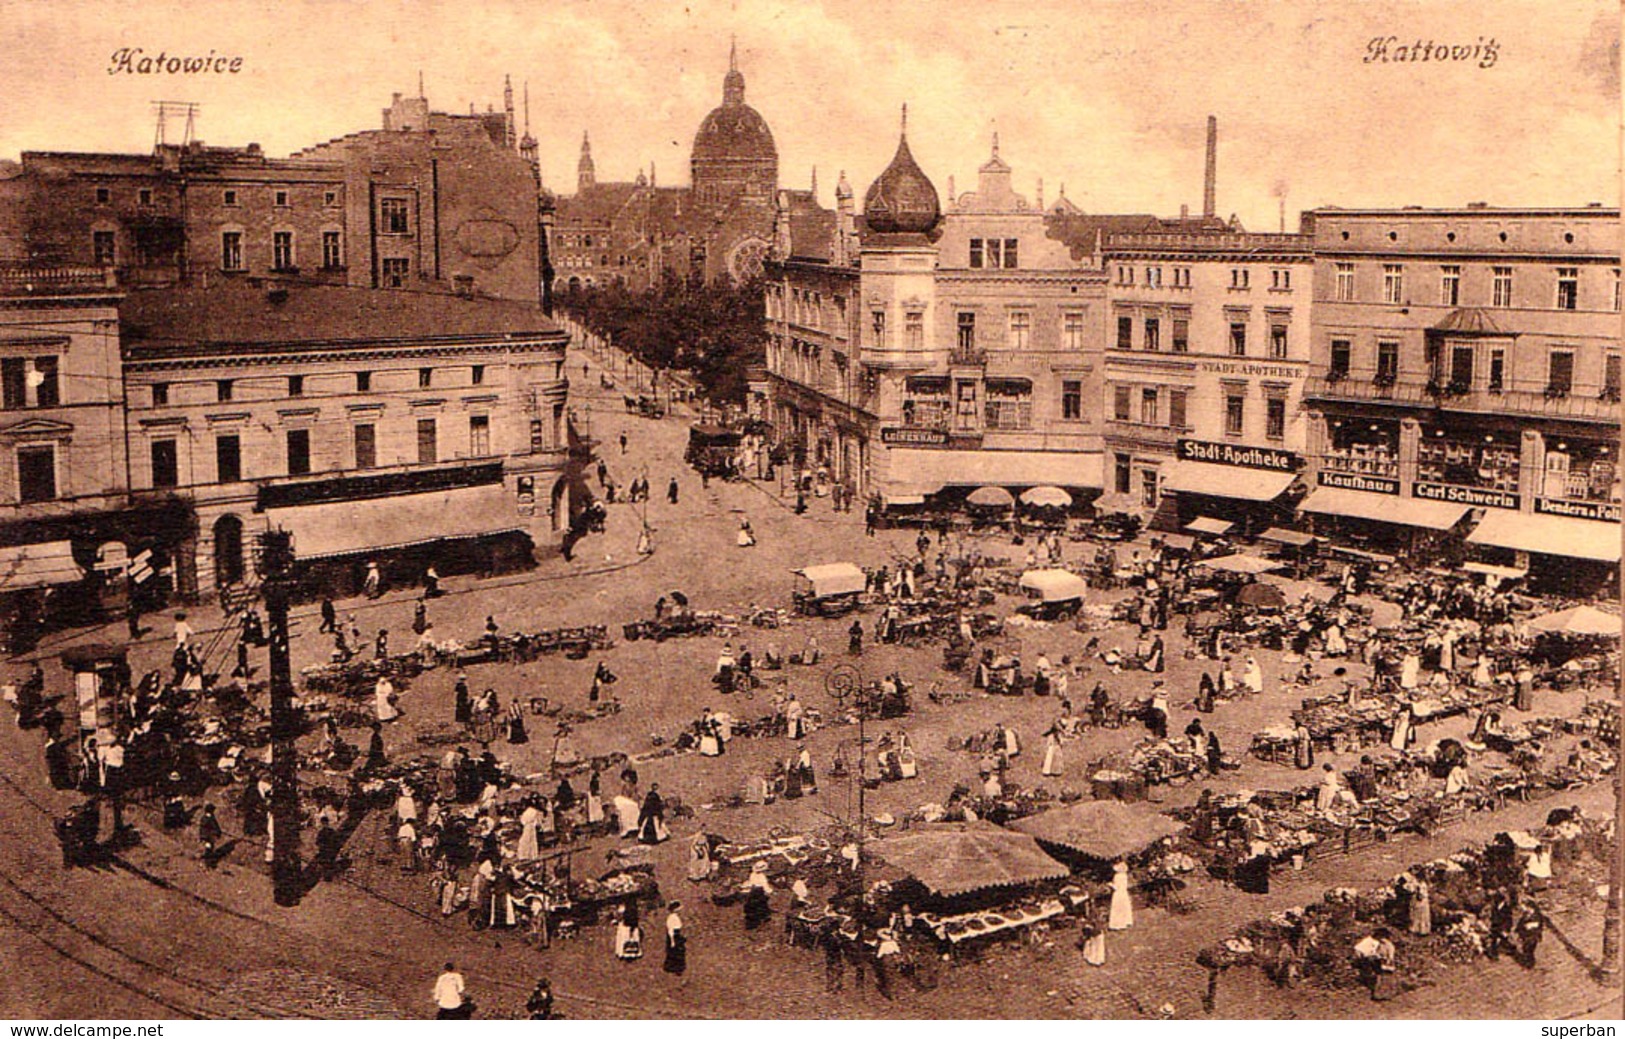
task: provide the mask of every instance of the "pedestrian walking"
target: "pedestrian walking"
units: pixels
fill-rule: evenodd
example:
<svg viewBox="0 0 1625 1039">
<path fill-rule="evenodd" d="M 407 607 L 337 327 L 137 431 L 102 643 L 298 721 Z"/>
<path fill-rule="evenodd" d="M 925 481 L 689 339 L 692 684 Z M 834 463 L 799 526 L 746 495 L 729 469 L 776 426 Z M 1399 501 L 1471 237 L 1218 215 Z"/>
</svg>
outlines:
<svg viewBox="0 0 1625 1039">
<path fill-rule="evenodd" d="M 551 990 L 550 981 L 545 977 L 539 979 L 535 987 L 527 999 L 525 1007 L 530 1020 L 552 1020 L 554 998 Z"/>
<path fill-rule="evenodd" d="M 138 602 L 132 590 L 128 597 L 125 610 L 125 616 L 129 637 L 133 641 L 139 639 L 143 633 L 140 623 L 141 610 Z"/>
<path fill-rule="evenodd" d="M 663 968 L 665 972 L 681 976 L 686 970 L 686 938 L 680 913 L 681 903 L 676 900 L 669 903 L 665 929 L 666 937 L 665 958 Z"/>
<path fill-rule="evenodd" d="M 436 981 L 434 988 L 434 999 L 437 1007 L 436 1020 L 469 1020 L 472 1016 L 474 1005 L 466 996 L 466 986 L 464 976 L 457 971 L 453 962 L 448 961 Z"/>
<path fill-rule="evenodd" d="M 667 491 L 668 502 L 674 505 L 679 503 L 679 493 L 678 482 L 674 476 L 670 480 Z"/>
<path fill-rule="evenodd" d="M 860 621 L 854 620 L 848 631 L 849 639 L 849 655 L 858 656 L 862 655 L 863 629 Z"/>
<path fill-rule="evenodd" d="M 331 598 L 324 596 L 320 605 L 321 624 L 317 633 L 339 633 L 335 606 Z"/>
<path fill-rule="evenodd" d="M 430 599 L 438 597 L 443 594 L 439 586 L 440 578 L 436 566 L 431 562 L 426 569 L 424 579 L 424 599 Z"/>
<path fill-rule="evenodd" d="M 212 870 L 215 866 L 223 831 L 215 812 L 213 803 L 205 803 L 197 824 L 197 832 L 200 845 L 200 856 L 204 864 Z"/>
<path fill-rule="evenodd" d="M 374 560 L 368 562 L 364 583 L 364 593 L 368 599 L 377 599 L 382 593 L 382 579 L 378 562 Z"/>
<path fill-rule="evenodd" d="M 627 454 L 628 439 L 627 435 L 623 430 L 619 436 L 619 441 L 622 455 Z"/>
</svg>

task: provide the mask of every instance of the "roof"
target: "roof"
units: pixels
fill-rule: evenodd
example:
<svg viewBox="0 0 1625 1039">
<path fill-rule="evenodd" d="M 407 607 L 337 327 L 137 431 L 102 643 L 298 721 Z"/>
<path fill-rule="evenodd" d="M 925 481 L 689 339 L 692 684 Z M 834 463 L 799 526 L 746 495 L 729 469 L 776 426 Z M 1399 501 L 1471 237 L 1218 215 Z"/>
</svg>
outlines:
<svg viewBox="0 0 1625 1039">
<path fill-rule="evenodd" d="M 1507 334 L 1494 319 L 1492 315 L 1482 308 L 1472 307 L 1463 307 L 1452 310 L 1430 328 L 1434 331 L 1468 334 L 1502 335 Z"/>
<path fill-rule="evenodd" d="M 910 875 L 934 894 L 952 896 L 989 888 L 1024 885 L 1069 876 L 1068 868 L 1044 852 L 1033 837 L 981 823 L 914 833 L 875 842 L 869 846 L 880 859 Z"/>
<path fill-rule="evenodd" d="M 1130 804 L 1114 800 L 1096 800 L 1075 802 L 1011 822 L 1011 827 L 1040 841 L 1091 857 L 1111 861 L 1142 851 L 1157 841 L 1184 829 L 1182 824 L 1143 803 Z"/>
<path fill-rule="evenodd" d="M 1196 565 L 1229 572 L 1249 574 L 1259 574 L 1279 569 L 1282 565 L 1273 561 L 1242 553 L 1238 553 L 1219 557 L 1201 560 Z"/>
<path fill-rule="evenodd" d="M 1040 569 L 1023 572 L 1019 580 L 1019 585 L 1022 589 L 1035 591 L 1046 602 L 1057 602 L 1083 598 L 1087 592 L 1087 583 L 1079 576 L 1069 571 L 1058 569 Z"/>
<path fill-rule="evenodd" d="M 610 224 L 638 192 L 648 190 L 643 186 L 629 182 L 597 183 L 573 196 L 561 196 L 556 199 L 556 222 L 561 223 L 569 221 L 584 223 Z"/>
<path fill-rule="evenodd" d="M 708 160 L 754 160 L 777 162 L 777 152 L 773 135 L 764 117 L 751 106 L 741 101 L 737 103 L 726 103 L 714 109 L 704 117 L 692 142 L 691 162 L 704 162 Z"/>
<path fill-rule="evenodd" d="M 789 190 L 790 258 L 818 260 L 828 262 L 834 255 L 834 239 L 837 232 L 837 213 L 820 206 L 810 191 Z"/>
<path fill-rule="evenodd" d="M 455 338 L 531 338 L 562 333 L 537 305 L 513 301 L 420 292 L 329 286 L 299 285 L 271 291 L 243 280 L 203 288 L 179 287 L 130 293 L 120 305 L 121 333 L 127 357 L 153 359 L 204 354 L 271 351 L 292 346 L 356 346 L 412 340 L 425 341 Z"/>
<path fill-rule="evenodd" d="M 1056 212 L 1053 208 L 1045 214 L 1046 236 L 1068 245 L 1075 260 L 1094 253 L 1098 247 L 1105 248 L 1105 236 L 1116 234 L 1145 234 L 1165 232 L 1229 231 L 1229 224 L 1217 217 L 1192 217 L 1181 219 L 1164 219 L 1151 214 L 1077 214 Z"/>
<path fill-rule="evenodd" d="M 800 575 L 810 582 L 816 595 L 837 595 L 863 591 L 868 583 L 863 571 L 854 564 L 845 562 L 808 566 L 792 571 Z"/>
</svg>

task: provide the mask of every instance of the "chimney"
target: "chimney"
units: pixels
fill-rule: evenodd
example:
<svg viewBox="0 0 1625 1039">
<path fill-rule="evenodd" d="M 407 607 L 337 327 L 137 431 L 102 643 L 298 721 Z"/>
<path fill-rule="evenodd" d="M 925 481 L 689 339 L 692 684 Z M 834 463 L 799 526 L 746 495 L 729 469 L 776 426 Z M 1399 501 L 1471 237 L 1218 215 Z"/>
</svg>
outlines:
<svg viewBox="0 0 1625 1039">
<path fill-rule="evenodd" d="M 1180 220 L 1184 221 L 1188 220 L 1189 214 L 1189 208 L 1187 204 L 1181 204 L 1180 209 Z"/>
<path fill-rule="evenodd" d="M 1203 216 L 1210 218 L 1216 215 L 1216 170 L 1217 124 L 1216 116 L 1209 115 L 1207 123 L 1206 160 L 1204 182 L 1204 205 Z"/>
</svg>

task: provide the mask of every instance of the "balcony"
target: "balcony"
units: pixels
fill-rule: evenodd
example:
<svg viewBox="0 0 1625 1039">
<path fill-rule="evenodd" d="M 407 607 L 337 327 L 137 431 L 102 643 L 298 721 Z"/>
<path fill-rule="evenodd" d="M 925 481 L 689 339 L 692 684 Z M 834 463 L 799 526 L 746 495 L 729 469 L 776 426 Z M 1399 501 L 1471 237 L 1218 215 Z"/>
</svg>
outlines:
<svg viewBox="0 0 1625 1039">
<path fill-rule="evenodd" d="M 18 264 L 14 265 L 0 265 L 0 296 L 58 296 L 82 294 L 117 288 L 117 278 L 115 270 L 109 267 L 57 265 L 45 266 Z"/>
<path fill-rule="evenodd" d="M 950 367 L 985 367 L 987 360 L 987 350 L 971 347 L 955 347 L 950 351 L 949 358 Z"/>
<path fill-rule="evenodd" d="M 1375 375 L 1355 376 L 1345 374 L 1340 376 L 1313 376 L 1305 382 L 1304 399 L 1325 399 L 1387 403 L 1430 408 L 1437 403 L 1437 398 L 1429 393 L 1427 382 L 1379 379 Z"/>
<path fill-rule="evenodd" d="M 1406 380 L 1387 381 L 1373 376 L 1345 376 L 1339 377 L 1317 376 L 1307 380 L 1304 392 L 1305 400 L 1316 399 L 1383 403 L 1472 413 L 1524 415 L 1545 418 L 1614 423 L 1619 422 L 1619 396 L 1617 392 L 1592 390 L 1561 392 L 1551 390 L 1510 390 Z"/>
</svg>

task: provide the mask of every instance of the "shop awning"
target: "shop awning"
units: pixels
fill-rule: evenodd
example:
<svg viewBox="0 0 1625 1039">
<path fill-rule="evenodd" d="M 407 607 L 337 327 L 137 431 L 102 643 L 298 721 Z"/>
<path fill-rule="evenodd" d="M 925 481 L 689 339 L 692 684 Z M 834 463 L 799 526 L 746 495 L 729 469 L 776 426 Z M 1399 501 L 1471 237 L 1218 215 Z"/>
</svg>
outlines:
<svg viewBox="0 0 1625 1039">
<path fill-rule="evenodd" d="M 1068 877 L 1069 869 L 1042 851 L 1033 837 L 979 822 L 960 828 L 933 830 L 871 842 L 869 849 L 881 860 L 913 877 L 935 895 L 952 896 L 988 888 L 1022 885 Z"/>
<path fill-rule="evenodd" d="M 1223 535 L 1233 528 L 1234 524 L 1232 522 L 1205 516 L 1201 516 L 1185 525 L 1185 529 L 1194 533 L 1215 536 Z"/>
<path fill-rule="evenodd" d="M 889 497 L 932 494 L 948 486 L 973 487 L 987 486 L 1020 487 L 1051 486 L 1065 488 L 1101 488 L 1101 455 L 1097 452 L 1026 451 L 1008 450 L 935 450 L 893 447 L 889 451 L 882 493 Z"/>
<path fill-rule="evenodd" d="M 1280 496 L 1295 479 L 1295 474 L 1275 471 L 1188 461 L 1177 462 L 1166 470 L 1163 480 L 1164 490 L 1253 501 L 1271 501 Z"/>
<path fill-rule="evenodd" d="M 1183 824 L 1163 814 L 1152 806 L 1140 803 L 1131 804 L 1113 800 L 1092 800 L 1075 802 L 1014 821 L 1011 828 L 1036 838 L 1039 842 L 1056 846 L 1093 858 L 1110 861 L 1138 853 L 1160 840 L 1183 830 Z"/>
<path fill-rule="evenodd" d="M 1267 559 L 1242 553 L 1237 553 L 1198 561 L 1195 565 L 1227 572 L 1246 574 L 1260 574 L 1282 569 L 1283 564 Z"/>
<path fill-rule="evenodd" d="M 1529 514 L 1497 509 L 1486 509 L 1484 518 L 1466 539 L 1472 543 L 1548 555 L 1602 562 L 1618 562 L 1621 557 L 1621 528 L 1619 524 L 1557 516 Z"/>
<path fill-rule="evenodd" d="M 0 548 L 0 592 L 5 592 L 74 583 L 84 578 L 84 570 L 73 560 L 71 542 L 58 541 Z"/>
<path fill-rule="evenodd" d="M 1295 547 L 1302 547 L 1313 543 L 1316 539 L 1313 535 L 1288 529 L 1276 527 L 1271 527 L 1259 535 L 1259 539 Z"/>
<path fill-rule="evenodd" d="M 1313 490 L 1300 506 L 1301 511 L 1355 518 L 1437 530 L 1446 530 L 1456 525 L 1469 509 L 1466 505 L 1323 487 Z"/>
<path fill-rule="evenodd" d="M 300 561 L 402 548 L 436 541 L 475 538 L 524 529 L 517 521 L 516 507 L 500 484 L 428 493 L 309 505 L 271 510 L 267 513 L 270 525 L 293 532 L 295 557 Z"/>
<path fill-rule="evenodd" d="M 1195 539 L 1188 535 L 1170 533 L 1159 535 L 1165 547 L 1184 552 L 1190 552 L 1194 547 Z"/>
</svg>

